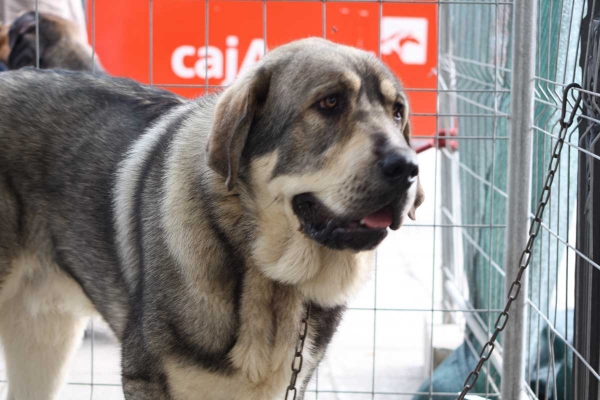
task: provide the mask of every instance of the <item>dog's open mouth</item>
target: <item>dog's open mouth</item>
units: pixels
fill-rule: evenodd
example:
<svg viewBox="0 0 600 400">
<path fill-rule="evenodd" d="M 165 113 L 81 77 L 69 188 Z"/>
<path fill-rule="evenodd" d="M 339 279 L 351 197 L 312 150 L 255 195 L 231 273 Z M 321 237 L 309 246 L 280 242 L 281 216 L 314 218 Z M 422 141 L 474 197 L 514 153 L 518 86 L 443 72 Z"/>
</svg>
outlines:
<svg viewBox="0 0 600 400">
<path fill-rule="evenodd" d="M 294 196 L 292 203 L 293 210 L 300 222 L 300 230 L 318 243 L 334 249 L 352 249 L 357 251 L 370 250 L 376 247 L 387 235 L 387 228 L 398 229 L 400 225 L 400 201 L 395 201 L 359 218 L 342 218 L 333 215 L 322 202 L 309 192 Z"/>
</svg>

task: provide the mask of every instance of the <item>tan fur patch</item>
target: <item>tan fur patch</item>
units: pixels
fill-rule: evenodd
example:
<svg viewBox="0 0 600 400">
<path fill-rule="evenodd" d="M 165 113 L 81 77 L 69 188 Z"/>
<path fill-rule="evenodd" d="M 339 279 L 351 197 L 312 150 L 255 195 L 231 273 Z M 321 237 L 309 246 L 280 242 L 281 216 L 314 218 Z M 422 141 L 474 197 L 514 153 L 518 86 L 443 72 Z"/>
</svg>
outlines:
<svg viewBox="0 0 600 400">
<path fill-rule="evenodd" d="M 254 324 L 248 324 L 247 320 L 242 322 L 240 334 L 241 343 L 234 348 L 234 363 L 240 354 L 245 364 L 232 376 L 225 376 L 208 372 L 202 368 L 181 363 L 174 359 L 167 359 L 164 364 L 172 391 L 178 400 L 197 399 L 200 392 L 205 399 L 218 400 L 278 400 L 283 394 L 291 376 L 291 365 L 303 310 L 303 298 L 294 287 L 275 284 L 269 292 L 272 297 L 271 307 L 266 315 L 258 316 L 253 312 L 266 312 L 257 308 L 249 310 L 257 319 Z M 316 361 L 310 351 L 305 351 L 302 371 L 297 380 L 299 386 L 315 365 Z M 267 330 L 272 326 L 274 337 L 268 338 L 273 341 L 267 346 L 258 342 Z M 308 332 L 305 348 L 311 349 L 315 330 L 314 325 Z M 266 373 L 256 374 L 246 368 L 255 367 L 266 368 Z M 243 302 L 253 302 L 257 298 L 252 299 L 246 298 Z M 270 362 L 264 364 L 265 359 Z M 260 330 L 253 331 L 254 327 Z"/>
<path fill-rule="evenodd" d="M 38 256 L 32 253 L 24 253 L 12 261 L 11 274 L 3 283 L 0 299 L 0 308 L 6 302 L 18 296 L 23 298 L 25 308 L 33 315 L 49 312 L 53 313 L 72 312 L 82 315 L 91 315 L 95 312 L 93 306 L 78 284 L 64 273 L 51 260 L 43 260 Z"/>
<path fill-rule="evenodd" d="M 300 325 L 304 310 L 303 305 L 303 298 L 299 292 L 295 288 L 285 285 L 276 285 L 273 301 L 276 331 L 275 336 L 271 369 L 273 373 L 278 370 L 286 370 L 293 355 L 294 348 L 297 340 Z M 313 329 L 309 331 L 309 339 L 316 330 Z M 309 351 L 304 354 L 310 358 Z M 313 361 L 307 361 L 310 366 Z"/>
<path fill-rule="evenodd" d="M 357 132 L 348 141 L 336 144 L 327 150 L 323 157 L 325 166 L 317 171 L 300 175 L 289 175 L 279 176 L 269 182 L 256 182 L 254 187 L 258 188 L 268 186 L 267 201 L 277 196 L 282 196 L 289 200 L 296 194 L 306 192 L 314 192 L 331 211 L 342 214 L 348 205 L 342 199 L 340 190 L 353 176 L 369 166 L 373 161 L 374 155 L 369 151 L 364 150 L 371 148 L 372 142 L 368 135 Z M 260 159 L 260 163 L 274 165 L 276 158 L 276 153 L 267 156 Z M 292 216 L 295 222 L 296 218 L 290 208 L 286 215 Z M 270 170 L 266 177 L 270 176 Z M 396 137 L 395 141 L 400 140 Z"/>
<path fill-rule="evenodd" d="M 304 296 L 313 300 L 317 303 L 327 306 L 333 306 L 347 303 L 363 286 L 370 276 L 374 263 L 374 252 L 367 252 L 355 253 L 347 251 L 335 251 L 327 249 L 323 254 L 319 271 L 313 278 L 300 284 L 299 289 Z"/>
<path fill-rule="evenodd" d="M 82 334 L 89 317 L 95 313 L 95 309 L 79 285 L 48 258 L 40 257 L 36 254 L 27 252 L 12 260 L 11 266 L 12 272 L 3 283 L 0 299 L 0 336 L 2 340 L 9 384 L 8 399 L 54 400 L 59 398 L 59 392 L 66 379 L 68 371 L 68 364 L 82 338 Z"/>
<path fill-rule="evenodd" d="M 394 83 L 387 79 L 383 79 L 380 83 L 380 90 L 383 95 L 387 100 L 389 102 L 394 102 L 397 96 L 397 91 L 395 86 Z"/>
<path fill-rule="evenodd" d="M 256 265 L 271 279 L 288 284 L 299 284 L 300 291 L 309 299 L 325 306 L 331 306 L 343 304 L 354 295 L 369 274 L 370 265 L 362 259 L 365 255 L 349 251 L 332 250 L 318 244 L 299 231 L 299 222 L 291 207 L 291 198 L 296 194 L 304 192 L 314 192 L 332 211 L 342 213 L 346 205 L 339 190 L 340 185 L 351 178 L 352 174 L 361 170 L 361 165 L 370 162 L 370 152 L 363 151 L 370 145 L 367 135 L 355 134 L 347 143 L 332 146 L 325 155 L 327 161 L 324 168 L 311 174 L 280 176 L 270 181 L 270 174 L 274 167 L 277 157 L 276 152 L 254 161 L 251 167 L 251 174 L 259 206 L 258 225 L 259 235 L 254 247 L 253 257 Z"/>
<path fill-rule="evenodd" d="M 275 328 L 272 313 L 274 282 L 252 267 L 246 272 L 240 309 L 240 331 L 237 341 L 230 354 L 233 364 L 243 372 L 251 383 L 257 384 L 265 380 L 266 376 L 271 373 L 271 347 Z"/>
<path fill-rule="evenodd" d="M 343 73 L 343 79 L 351 88 L 354 92 L 358 92 L 360 90 L 362 82 L 359 76 L 355 73 L 351 71 L 347 71 Z"/>
</svg>

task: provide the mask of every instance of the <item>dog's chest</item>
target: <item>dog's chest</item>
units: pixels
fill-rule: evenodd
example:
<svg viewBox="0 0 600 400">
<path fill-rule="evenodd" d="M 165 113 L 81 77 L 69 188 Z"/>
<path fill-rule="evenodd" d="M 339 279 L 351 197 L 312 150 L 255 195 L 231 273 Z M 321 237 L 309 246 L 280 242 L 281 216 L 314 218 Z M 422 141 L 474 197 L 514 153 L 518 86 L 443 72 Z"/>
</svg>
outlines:
<svg viewBox="0 0 600 400">
<path fill-rule="evenodd" d="M 273 348 L 270 357 L 267 373 L 257 379 L 248 375 L 248 370 L 238 369 L 231 375 L 212 373 L 200 367 L 183 366 L 175 360 L 168 361 L 165 365 L 173 397 L 182 400 L 192 399 L 229 400 L 275 400 L 284 399 L 292 374 L 292 363 L 294 356 L 295 343 L 290 342 L 288 346 L 281 348 Z M 302 368 L 296 379 L 296 387 L 299 395 L 305 382 L 316 366 L 317 358 L 313 350 L 317 332 L 312 328 L 307 334 L 303 356 Z M 258 360 L 263 356 L 257 353 L 263 350 L 256 346 L 256 352 L 251 355 Z"/>
</svg>

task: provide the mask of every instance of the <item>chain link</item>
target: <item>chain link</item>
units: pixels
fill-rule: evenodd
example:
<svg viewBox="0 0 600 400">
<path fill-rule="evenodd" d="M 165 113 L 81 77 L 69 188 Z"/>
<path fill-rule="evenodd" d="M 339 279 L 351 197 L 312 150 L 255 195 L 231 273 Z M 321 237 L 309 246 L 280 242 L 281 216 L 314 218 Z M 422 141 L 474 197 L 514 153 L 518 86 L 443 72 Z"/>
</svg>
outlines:
<svg viewBox="0 0 600 400">
<path fill-rule="evenodd" d="M 294 349 L 295 353 L 292 362 L 291 369 L 292 373 L 289 386 L 286 388 L 285 400 L 296 400 L 297 394 L 297 390 L 296 385 L 298 376 L 302 370 L 303 362 L 303 352 L 306 336 L 307 338 L 309 320 L 311 309 L 311 304 L 309 303 L 306 309 L 306 313 L 303 319 L 301 320 L 299 336 Z"/>
<path fill-rule="evenodd" d="M 560 157 L 566 135 L 569 127 L 571 127 L 582 99 L 582 92 L 579 91 L 570 115 L 568 120 L 566 120 L 568 97 L 572 88 L 581 89 L 580 85 L 573 83 L 565 87 L 563 94 L 563 98 L 560 122 L 561 129 L 556 143 L 553 149 L 553 153 L 549 165 L 543 189 L 540 195 L 535 215 L 529 230 L 529 238 L 525 250 L 522 252 L 519 263 L 520 267 L 516 279 L 512 282 L 504 309 L 497 318 L 494 331 L 488 342 L 484 345 L 479 355 L 479 360 L 476 366 L 471 372 L 466 379 L 461 392 L 457 400 L 464 400 L 468 392 L 475 386 L 484 363 L 489 360 L 495 348 L 495 342 L 499 335 L 507 325 L 509 318 L 509 310 L 512 304 L 518 298 L 522 286 L 521 282 L 525 271 L 529 265 L 535 240 L 539 233 L 542 223 L 543 214 L 550 197 L 552 184 L 559 165 Z"/>
</svg>

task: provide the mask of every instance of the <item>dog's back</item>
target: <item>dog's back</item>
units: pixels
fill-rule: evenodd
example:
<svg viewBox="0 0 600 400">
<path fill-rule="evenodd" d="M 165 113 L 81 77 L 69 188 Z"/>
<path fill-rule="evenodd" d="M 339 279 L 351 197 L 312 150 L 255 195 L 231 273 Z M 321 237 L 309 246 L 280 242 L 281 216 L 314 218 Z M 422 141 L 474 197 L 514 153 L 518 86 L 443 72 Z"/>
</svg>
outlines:
<svg viewBox="0 0 600 400">
<path fill-rule="evenodd" d="M 0 332 L 5 342 L 6 357 L 13 388 L 30 388 L 28 393 L 9 393 L 14 398 L 41 398 L 35 387 L 49 389 L 57 375 L 51 371 L 63 364 L 62 359 L 74 348 L 72 330 L 80 329 L 91 309 L 90 297 L 99 313 L 114 317 L 108 322 L 118 335 L 124 329 L 121 325 L 127 311 L 127 290 L 119 266 L 113 235 L 112 194 L 116 167 L 125 155 L 130 145 L 155 119 L 184 101 L 173 94 L 140 85 L 132 81 L 70 72 L 22 70 L 0 74 Z M 40 383 L 19 382 L 27 376 L 23 370 L 36 368 Z M 39 365 L 35 352 L 57 349 L 48 353 L 47 363 Z M 46 349 L 32 349 L 30 343 L 46 344 Z M 33 340 L 27 335 L 44 335 Z"/>
<path fill-rule="evenodd" d="M 48 71 L 21 70 L 0 75 L 0 180 L 3 185 L 3 196 L 10 196 L 18 207 L 16 211 L 16 232 L 2 232 L 12 238 L 0 238 L 0 247 L 9 252 L 44 248 L 40 240 L 61 240 L 52 232 L 61 232 L 60 237 L 69 237 L 68 246 L 60 242 L 49 243 L 58 251 L 52 255 L 60 267 L 62 259 L 79 258 L 75 263 L 65 260 L 64 265 L 86 264 L 87 255 L 97 263 L 99 259 L 108 265 L 104 268 L 89 268 L 85 276 L 94 282 L 94 287 L 109 292 L 125 292 L 119 271 L 114 268 L 117 264 L 115 248 L 102 248 L 110 244 L 112 224 L 112 193 L 116 167 L 124 156 L 132 142 L 158 117 L 183 101 L 171 93 L 146 87 L 129 80 L 95 76 L 83 73 Z M 0 205 L 0 218 L 15 218 L 15 209 L 9 214 Z M 1 264 L 7 256 L 0 256 L 0 274 L 6 274 L 7 266 Z M 101 276 L 95 275 L 98 270 L 103 271 Z M 93 299 L 95 293 L 87 293 Z M 82 236 L 81 231 L 91 234 Z M 111 254 L 111 259 L 102 259 Z"/>
</svg>

